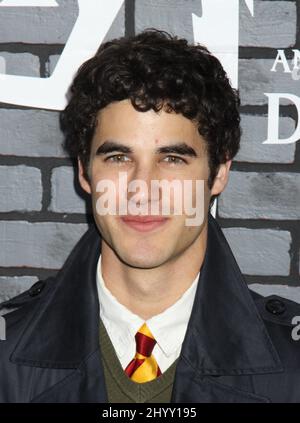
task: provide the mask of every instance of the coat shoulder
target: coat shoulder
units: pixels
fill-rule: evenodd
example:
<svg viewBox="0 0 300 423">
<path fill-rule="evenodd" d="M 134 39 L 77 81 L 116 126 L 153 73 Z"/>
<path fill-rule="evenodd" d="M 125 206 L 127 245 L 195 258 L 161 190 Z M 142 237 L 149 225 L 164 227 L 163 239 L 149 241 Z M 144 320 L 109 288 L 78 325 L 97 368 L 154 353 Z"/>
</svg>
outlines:
<svg viewBox="0 0 300 423">
<path fill-rule="evenodd" d="M 277 295 L 272 295 L 264 297 L 256 293 L 251 292 L 253 298 L 259 313 L 262 318 L 268 334 L 280 357 L 282 364 L 285 369 L 290 369 L 290 371 L 299 374 L 300 364 L 300 304 L 296 302 Z"/>
<path fill-rule="evenodd" d="M 260 315 L 264 321 L 273 323 L 277 324 L 281 326 L 286 326 L 291 327 L 295 325 L 295 321 L 297 316 L 298 316 L 300 320 L 300 304 L 296 302 L 286 298 L 276 295 L 263 296 L 251 290 L 250 291 Z"/>
<path fill-rule="evenodd" d="M 0 315 L 5 316 L 9 315 L 17 310 L 26 312 L 31 309 L 33 305 L 50 292 L 55 283 L 55 277 L 52 276 L 45 279 L 41 279 L 36 282 L 28 289 L 19 294 L 4 301 L 0 303 Z"/>
</svg>

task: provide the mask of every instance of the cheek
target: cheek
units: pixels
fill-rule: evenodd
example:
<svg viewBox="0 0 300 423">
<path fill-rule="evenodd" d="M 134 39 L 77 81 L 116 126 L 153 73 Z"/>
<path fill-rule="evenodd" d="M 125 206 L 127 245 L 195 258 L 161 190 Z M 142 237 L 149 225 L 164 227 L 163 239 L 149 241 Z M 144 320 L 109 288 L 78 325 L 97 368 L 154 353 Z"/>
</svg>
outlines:
<svg viewBox="0 0 300 423">
<path fill-rule="evenodd" d="M 96 211 L 101 210 L 102 212 L 101 218 L 109 219 L 110 217 L 114 218 L 120 214 L 127 214 L 128 200 L 127 186 L 123 179 L 119 179 L 119 175 L 110 175 L 104 174 L 98 171 L 93 173 L 91 188 L 92 186 L 92 199 L 95 212 Z"/>
</svg>

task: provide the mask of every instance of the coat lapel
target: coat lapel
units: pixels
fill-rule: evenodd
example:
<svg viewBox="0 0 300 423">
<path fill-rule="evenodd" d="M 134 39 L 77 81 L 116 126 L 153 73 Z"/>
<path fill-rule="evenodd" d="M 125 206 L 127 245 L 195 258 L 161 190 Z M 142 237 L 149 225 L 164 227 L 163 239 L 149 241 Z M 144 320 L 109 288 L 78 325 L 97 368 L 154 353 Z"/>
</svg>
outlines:
<svg viewBox="0 0 300 423">
<path fill-rule="evenodd" d="M 77 369 L 75 369 L 67 376 L 53 386 L 43 392 L 32 400 L 31 402 L 38 403 L 107 403 L 108 401 L 104 375 L 101 359 L 100 351 L 98 349 L 85 359 Z"/>
<path fill-rule="evenodd" d="M 214 218 L 209 214 L 207 247 L 188 327 L 177 366 L 171 402 L 256 402 L 268 400 L 246 391 L 236 389 L 232 383 L 226 384 L 221 383 L 212 376 L 230 375 L 234 378 L 240 375 L 277 372 L 283 371 L 280 360 L 254 304 L 251 295 L 222 232 Z M 95 277 L 98 258 L 101 251 L 101 238 L 94 222 L 72 252 L 57 276 L 52 289 L 41 301 L 26 329 L 18 341 L 11 357 L 11 361 L 19 365 L 55 369 L 65 369 L 65 376 L 56 381 L 35 398 L 32 402 L 108 402 L 99 345 L 99 303 Z"/>
</svg>

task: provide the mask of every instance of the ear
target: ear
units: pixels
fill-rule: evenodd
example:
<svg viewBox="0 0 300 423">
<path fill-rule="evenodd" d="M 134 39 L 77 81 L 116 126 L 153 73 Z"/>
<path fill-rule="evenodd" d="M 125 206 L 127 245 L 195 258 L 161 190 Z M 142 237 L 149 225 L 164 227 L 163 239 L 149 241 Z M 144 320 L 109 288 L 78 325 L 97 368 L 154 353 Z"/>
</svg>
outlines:
<svg viewBox="0 0 300 423">
<path fill-rule="evenodd" d="M 227 184 L 229 177 L 229 173 L 232 161 L 233 160 L 229 160 L 224 163 L 220 164 L 216 177 L 215 177 L 211 191 L 211 195 L 217 195 L 221 193 L 225 188 Z"/>
<path fill-rule="evenodd" d="M 89 194 L 91 194 L 91 188 L 90 183 L 89 183 L 84 175 L 83 165 L 79 157 L 78 158 L 78 176 L 80 184 L 84 191 L 88 193 Z"/>
</svg>

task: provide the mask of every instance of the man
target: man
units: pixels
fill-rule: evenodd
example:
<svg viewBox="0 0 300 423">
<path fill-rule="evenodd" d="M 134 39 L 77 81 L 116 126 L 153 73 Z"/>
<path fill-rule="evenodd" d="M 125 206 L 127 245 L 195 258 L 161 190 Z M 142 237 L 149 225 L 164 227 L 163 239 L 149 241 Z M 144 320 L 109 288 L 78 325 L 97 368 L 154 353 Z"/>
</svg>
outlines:
<svg viewBox="0 0 300 423">
<path fill-rule="evenodd" d="M 220 228 L 210 213 L 211 202 L 226 188 L 232 159 L 238 150 L 240 137 L 239 99 L 218 60 L 203 46 L 189 45 L 186 40 L 152 29 L 131 38 L 114 39 L 102 45 L 95 56 L 81 66 L 72 84 L 70 102 L 60 116 L 67 150 L 78 158 L 78 176 L 82 188 L 91 195 L 95 222 L 79 242 L 57 276 L 37 283 L 28 291 L 1 305 L 14 310 L 5 314 L 7 328 L 6 341 L 0 342 L 1 356 L 0 398 L 3 402 L 300 402 L 299 345 L 292 337 L 292 317 L 300 313 L 300 305 L 274 296 L 264 298 L 249 291 Z M 192 182 L 192 190 L 182 192 L 203 218 L 193 224 L 187 224 L 189 212 L 173 213 L 178 205 L 177 188 L 184 187 L 186 181 Z M 179 184 L 175 190 L 150 190 L 151 182 L 163 180 L 170 184 L 176 180 Z M 106 214 L 101 183 L 108 181 L 113 189 L 105 199 L 119 208 L 117 213 L 112 205 Z M 171 207 L 169 213 L 141 212 L 146 206 L 163 205 L 167 199 Z M 138 190 L 129 189 L 129 183 L 141 182 Z M 120 184 L 120 174 L 126 176 L 125 191 Z M 129 213 L 119 210 L 124 203 L 131 207 Z M 203 190 L 196 189 L 199 181 L 203 181 Z"/>
</svg>

